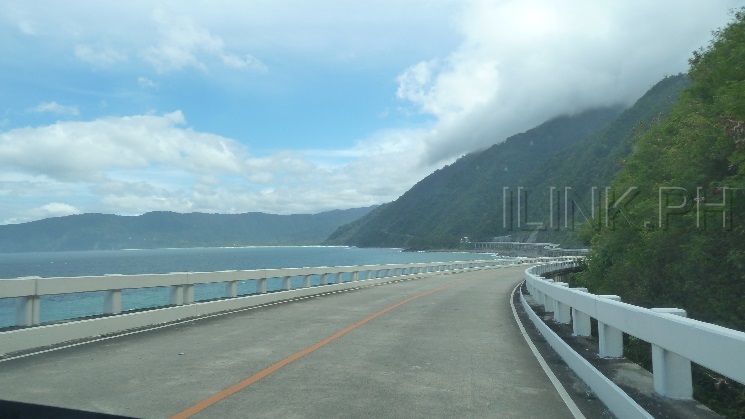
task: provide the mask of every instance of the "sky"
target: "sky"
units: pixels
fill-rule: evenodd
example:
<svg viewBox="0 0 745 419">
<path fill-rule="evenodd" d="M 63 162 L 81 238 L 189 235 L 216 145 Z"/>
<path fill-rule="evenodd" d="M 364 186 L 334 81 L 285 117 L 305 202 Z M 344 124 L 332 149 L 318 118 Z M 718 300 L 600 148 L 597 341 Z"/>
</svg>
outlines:
<svg viewBox="0 0 745 419">
<path fill-rule="evenodd" d="M 614 104 L 630 105 L 662 77 L 685 72 L 691 52 L 709 44 L 711 31 L 728 24 L 731 9 L 744 6 L 744 0 L 565 0 L 381 0 L 374 2 L 339 0 L 86 1 L 4 0 L 0 5 L 0 224 L 22 223 L 44 218 L 90 212 L 131 215 L 154 211 L 237 213 L 256 211 L 280 214 L 310 213 L 380 204 L 394 200 L 424 177 L 465 154 L 485 148 L 557 116 Z"/>
</svg>

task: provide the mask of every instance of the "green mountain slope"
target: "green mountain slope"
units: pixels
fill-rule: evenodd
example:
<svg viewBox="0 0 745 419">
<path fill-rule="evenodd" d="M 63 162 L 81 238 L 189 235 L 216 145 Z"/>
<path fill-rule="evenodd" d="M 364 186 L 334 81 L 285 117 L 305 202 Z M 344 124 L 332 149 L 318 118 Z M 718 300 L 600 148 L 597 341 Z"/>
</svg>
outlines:
<svg viewBox="0 0 745 419">
<path fill-rule="evenodd" d="M 356 220 L 371 211 L 373 207 L 339 210 L 313 214 L 277 215 L 263 213 L 223 214 L 153 212 L 134 217 L 99 214 L 84 214 L 46 219 L 22 224 L 0 226 L 0 252 L 17 252 L 106 249 L 180 247 L 240 246 L 251 245 L 299 245 L 318 244 L 341 225 Z"/>
<path fill-rule="evenodd" d="M 593 253 L 585 278 L 596 286 L 610 292 L 623 290 L 630 300 L 640 304 L 684 305 L 696 317 L 711 322 L 739 319 L 729 325 L 745 330 L 745 273 L 745 197 L 741 191 L 745 186 L 745 45 L 745 22 L 739 14 L 738 22 L 720 33 L 712 47 L 692 60 L 690 75 L 691 84 L 683 93 L 669 116 L 640 135 L 634 144 L 634 150 L 612 183 L 613 190 L 619 193 L 633 187 L 639 191 L 637 197 L 626 201 L 612 223 L 612 228 L 603 228 L 593 231 Z M 710 300 L 728 301 L 731 295 L 739 296 L 736 304 L 726 310 L 722 304 L 709 305 Z M 700 307 L 692 304 L 691 297 L 703 292 L 710 294 Z M 726 224 L 723 228 L 723 208 Z M 696 200 L 702 205 L 697 209 Z"/>
<path fill-rule="evenodd" d="M 614 176 L 626 163 L 626 158 L 631 154 L 635 134 L 645 131 L 650 124 L 668 114 L 681 92 L 690 83 L 686 75 L 679 75 L 664 78 L 643 95 L 636 103 L 622 113 L 608 125 L 549 159 L 524 179 L 522 185 L 528 195 L 529 204 L 526 218 L 532 222 L 543 222 L 547 229 L 538 232 L 535 239 L 540 242 L 559 242 L 565 247 L 586 246 L 575 233 L 586 217 L 591 218 L 592 197 L 594 193 L 596 206 L 605 188 L 609 186 Z M 513 236 L 517 239 L 526 237 L 532 230 L 520 231 L 513 222 Z M 564 209 L 571 209 L 574 204 L 576 212 L 565 218 Z M 554 188 L 553 199 L 554 209 L 550 212 L 552 187 Z M 555 219 L 550 224 L 550 216 Z M 572 219 L 576 222 L 573 228 Z M 556 226 L 551 230 L 550 225 Z"/>
<path fill-rule="evenodd" d="M 527 132 L 510 137 L 504 142 L 477 153 L 468 154 L 450 165 L 436 171 L 421 181 L 394 202 L 380 207 L 352 225 L 342 227 L 329 237 L 328 243 L 345 244 L 359 246 L 438 247 L 454 246 L 462 236 L 480 236 L 484 234 L 483 227 L 496 217 L 496 207 L 501 194 L 501 184 L 514 185 L 549 157 L 609 122 L 621 111 L 618 107 L 586 112 L 578 115 L 557 118 Z"/>
<path fill-rule="evenodd" d="M 689 73 L 691 84 L 681 95 L 669 116 L 639 135 L 634 144 L 634 152 L 626 159 L 624 168 L 613 181 L 612 188 L 619 193 L 635 187 L 638 195 L 624 203 L 610 222 L 612 228 L 588 229 L 593 238 L 587 270 L 580 275 L 576 283 L 585 285 L 594 293 L 618 294 L 626 301 L 646 307 L 677 307 L 685 309 L 689 317 L 745 331 L 745 9 L 741 9 L 730 26 L 715 33 L 714 41 L 708 48 L 694 53 Z M 732 382 L 717 383 L 716 374 L 694 367 L 695 397 L 728 417 L 745 417 L 745 387 Z M 627 356 L 649 363 L 649 345 L 636 341 L 629 344 Z"/>
<path fill-rule="evenodd" d="M 424 248 L 456 247 L 464 236 L 477 240 L 510 234 L 515 240 L 527 238 L 533 229 L 519 229 L 516 222 L 517 188 L 522 187 L 529 200 L 528 220 L 548 223 L 549 193 L 551 185 L 561 189 L 568 186 L 579 192 L 589 190 L 590 185 L 606 186 L 619 168 L 619 163 L 631 150 L 630 140 L 639 123 L 650 121 L 661 113 L 667 112 L 687 81 L 683 75 L 666 78 L 656 85 L 633 106 L 622 113 L 620 107 L 589 111 L 578 115 L 557 118 L 482 151 L 465 156 L 425 178 L 394 202 L 384 205 L 354 223 L 340 227 L 325 243 L 361 246 L 388 246 Z M 567 231 L 553 231 L 547 229 L 534 238 L 540 241 L 566 241 Z M 513 194 L 512 217 L 508 213 L 506 227 L 503 215 L 503 190 L 506 186 Z M 585 200 L 585 195 L 579 195 L 578 201 Z"/>
</svg>

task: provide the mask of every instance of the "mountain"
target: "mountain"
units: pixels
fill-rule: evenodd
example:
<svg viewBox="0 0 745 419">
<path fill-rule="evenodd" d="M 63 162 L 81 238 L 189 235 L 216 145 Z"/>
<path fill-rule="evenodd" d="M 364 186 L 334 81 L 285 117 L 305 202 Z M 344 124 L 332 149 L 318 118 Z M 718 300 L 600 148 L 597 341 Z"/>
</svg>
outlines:
<svg viewBox="0 0 745 419">
<path fill-rule="evenodd" d="M 557 242 L 568 248 L 586 244 L 577 235 L 579 226 L 585 219 L 579 209 L 590 219 L 591 213 L 593 188 L 596 188 L 595 199 L 596 211 L 605 188 L 609 186 L 616 173 L 626 165 L 626 159 L 632 152 L 636 137 L 669 113 L 680 94 L 690 83 L 686 75 L 666 77 L 651 88 L 632 106 L 623 112 L 609 124 L 573 145 L 551 157 L 522 180 L 521 185 L 528 191 L 529 203 L 527 215 L 528 220 L 550 225 L 549 215 L 553 215 L 554 221 L 553 225 L 562 228 L 540 230 L 535 238 L 540 242 Z M 565 203 L 570 203 L 566 208 L 571 210 L 571 205 L 576 202 L 575 213 L 564 219 Z M 531 231 L 514 233 L 514 237 L 525 239 Z M 553 211 L 549 211 L 551 204 L 551 187 L 556 187 L 553 200 L 554 206 Z M 565 195 L 566 187 L 572 188 L 569 197 Z M 509 230 L 499 234 L 510 234 Z M 573 218 L 575 229 L 571 224 Z"/>
<path fill-rule="evenodd" d="M 255 245 L 308 245 L 320 243 L 340 225 L 351 222 L 365 215 L 375 207 L 353 209 L 328 211 L 316 214 L 277 215 L 254 212 L 241 214 L 223 214 L 152 212 L 137 216 L 122 216 L 102 214 L 83 214 L 52 218 L 20 224 L 0 225 L 0 252 L 18 252 L 141 248 L 238 246 Z"/>
<path fill-rule="evenodd" d="M 434 172 L 393 202 L 381 206 L 360 219 L 338 228 L 325 243 L 361 246 L 387 246 L 421 248 L 456 248 L 464 236 L 476 240 L 508 235 L 514 240 L 525 239 L 532 234 L 532 240 L 576 241 L 569 231 L 533 231 L 534 227 L 519 229 L 516 224 L 518 186 L 529 199 L 527 218 L 532 222 L 541 221 L 548 225 L 549 192 L 551 185 L 562 190 L 568 186 L 578 192 L 578 202 L 587 199 L 582 192 L 594 185 L 605 187 L 631 150 L 631 139 L 641 123 L 646 123 L 667 112 L 683 87 L 688 83 L 684 75 L 666 78 L 653 87 L 630 108 L 612 107 L 587 111 L 576 115 L 558 117 L 485 150 L 465 155 L 452 164 Z M 511 216 L 503 217 L 503 188 L 508 188 L 513 195 Z"/>
<path fill-rule="evenodd" d="M 625 191 L 636 187 L 637 195 L 620 207 L 610 228 L 585 228 L 593 241 L 586 270 L 576 275 L 571 284 L 586 287 L 595 294 L 617 294 L 626 302 L 646 307 L 676 307 L 685 309 L 688 317 L 745 332 L 745 64 L 745 7 L 734 14 L 734 21 L 726 28 L 715 31 L 712 43 L 706 48 L 695 52 L 690 61 L 690 85 L 681 94 L 668 116 L 655 122 L 635 138 L 633 152 L 624 159 L 623 168 L 616 174 L 611 185 L 614 190 Z M 718 375 L 693 365 L 694 397 L 725 417 L 745 418 L 745 387 L 729 379 L 717 385 Z M 651 359 L 648 343 L 632 339 L 624 354 L 649 366 Z"/>
</svg>

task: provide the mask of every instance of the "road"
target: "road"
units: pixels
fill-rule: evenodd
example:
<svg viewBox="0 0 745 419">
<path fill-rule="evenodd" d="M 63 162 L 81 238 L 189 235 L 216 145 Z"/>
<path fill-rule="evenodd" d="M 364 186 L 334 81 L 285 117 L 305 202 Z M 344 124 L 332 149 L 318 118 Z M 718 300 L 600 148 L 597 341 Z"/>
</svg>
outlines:
<svg viewBox="0 0 745 419">
<path fill-rule="evenodd" d="M 166 417 L 180 414 L 206 418 L 247 417 L 537 417 L 566 418 L 573 417 L 526 344 L 515 321 L 509 304 L 511 291 L 522 278 L 524 267 L 436 275 L 266 306 L 17 359 L 0 362 L 0 394 L 3 399 L 138 417 Z"/>
</svg>

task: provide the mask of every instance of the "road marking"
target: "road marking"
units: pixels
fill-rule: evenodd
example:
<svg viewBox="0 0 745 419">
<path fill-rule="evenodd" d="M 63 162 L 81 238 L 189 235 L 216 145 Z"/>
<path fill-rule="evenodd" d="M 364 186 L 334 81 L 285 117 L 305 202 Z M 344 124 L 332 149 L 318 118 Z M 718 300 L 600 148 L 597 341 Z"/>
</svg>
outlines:
<svg viewBox="0 0 745 419">
<path fill-rule="evenodd" d="M 566 390 L 550 368 L 530 338 L 519 317 L 515 308 L 514 301 L 514 294 L 521 285 L 521 283 L 515 287 L 510 295 L 510 305 L 512 309 L 513 315 L 517 323 L 521 333 L 536 358 L 567 407 L 576 419 L 585 419 L 585 417 L 579 408 L 571 398 Z"/>
<path fill-rule="evenodd" d="M 311 353 L 355 329 L 384 314 L 392 310 L 417 299 L 462 283 L 471 282 L 484 278 L 478 278 L 458 281 L 412 297 L 381 310 L 309 347 L 302 350 L 274 364 L 238 383 L 215 394 L 172 416 L 171 419 L 178 419 L 190 417 L 226 398 L 246 388 L 277 371 L 287 365 Z"/>
</svg>

